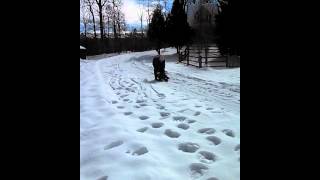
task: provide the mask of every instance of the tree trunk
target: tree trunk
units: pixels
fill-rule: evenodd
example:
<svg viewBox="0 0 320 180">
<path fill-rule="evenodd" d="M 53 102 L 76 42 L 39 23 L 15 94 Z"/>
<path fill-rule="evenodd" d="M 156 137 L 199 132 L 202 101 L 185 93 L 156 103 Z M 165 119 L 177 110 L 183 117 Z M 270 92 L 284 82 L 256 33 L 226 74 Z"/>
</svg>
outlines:
<svg viewBox="0 0 320 180">
<path fill-rule="evenodd" d="M 147 4 L 148 2 L 147 7 L 147 16 L 148 14 L 147 21 L 149 22 L 147 22 L 149 26 L 150 22 L 150 6 L 149 1 L 151 0 L 147 0 Z"/>
<path fill-rule="evenodd" d="M 141 35 L 143 38 L 143 29 L 142 25 L 143 21 L 142 20 L 143 20 L 143 16 L 142 15 L 140 20 L 141 20 Z"/>
<path fill-rule="evenodd" d="M 85 36 L 86 38 L 87 36 L 87 23 L 84 23 Z"/>
<path fill-rule="evenodd" d="M 113 7 L 113 28 L 114 38 L 117 38 L 116 24 L 116 20 L 115 5 L 115 1 L 114 0 L 112 1 Z"/>
<path fill-rule="evenodd" d="M 94 31 L 94 38 L 96 38 L 97 37 L 96 32 L 95 22 L 95 18 L 92 7 L 90 4 L 89 9 L 90 7 L 90 12 L 92 16 L 93 25 Z"/>
<path fill-rule="evenodd" d="M 113 20 L 113 28 L 114 38 L 117 38 L 116 23 L 115 20 Z"/>
<path fill-rule="evenodd" d="M 107 27 L 108 25 L 107 30 L 107 35 L 109 39 L 109 32 L 110 24 L 110 20 L 108 16 L 107 21 Z"/>
<path fill-rule="evenodd" d="M 106 31 L 106 25 L 107 24 L 103 23 L 104 24 L 103 31 L 105 37 Z"/>
<path fill-rule="evenodd" d="M 118 31 L 119 35 L 121 36 L 120 32 L 121 33 L 120 18 L 120 13 L 118 10 L 118 17 L 117 21 Z"/>
<path fill-rule="evenodd" d="M 100 30 L 101 40 L 105 39 L 104 38 L 103 27 L 103 23 L 102 10 L 102 6 L 100 5 L 97 7 L 99 8 L 99 12 L 100 24 Z"/>
</svg>

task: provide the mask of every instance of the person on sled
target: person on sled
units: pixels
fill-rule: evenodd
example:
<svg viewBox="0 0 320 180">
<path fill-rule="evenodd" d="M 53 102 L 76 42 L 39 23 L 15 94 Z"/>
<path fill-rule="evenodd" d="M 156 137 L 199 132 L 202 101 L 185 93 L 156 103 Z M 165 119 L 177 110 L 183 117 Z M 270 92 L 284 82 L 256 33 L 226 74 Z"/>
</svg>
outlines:
<svg viewBox="0 0 320 180">
<path fill-rule="evenodd" d="M 155 80 L 159 81 L 163 80 L 168 81 L 169 78 L 168 77 L 165 73 L 165 60 L 163 56 L 161 54 L 160 56 L 160 51 L 158 51 L 158 55 L 153 58 L 153 62 L 154 72 Z"/>
</svg>

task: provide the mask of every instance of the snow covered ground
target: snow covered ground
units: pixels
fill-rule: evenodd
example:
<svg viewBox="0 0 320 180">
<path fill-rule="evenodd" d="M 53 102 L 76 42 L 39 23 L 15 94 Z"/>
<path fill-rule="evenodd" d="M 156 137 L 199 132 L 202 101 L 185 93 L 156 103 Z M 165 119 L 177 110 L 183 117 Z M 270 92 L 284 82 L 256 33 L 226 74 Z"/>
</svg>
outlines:
<svg viewBox="0 0 320 180">
<path fill-rule="evenodd" d="M 165 49 L 166 69 L 170 78 L 168 82 L 154 82 L 152 58 L 156 55 L 156 51 L 151 51 L 123 54 L 98 60 L 80 60 L 80 180 L 221 180 L 240 180 L 240 68 L 230 69 L 220 69 L 188 67 L 182 64 L 176 63 L 175 49 Z"/>
</svg>

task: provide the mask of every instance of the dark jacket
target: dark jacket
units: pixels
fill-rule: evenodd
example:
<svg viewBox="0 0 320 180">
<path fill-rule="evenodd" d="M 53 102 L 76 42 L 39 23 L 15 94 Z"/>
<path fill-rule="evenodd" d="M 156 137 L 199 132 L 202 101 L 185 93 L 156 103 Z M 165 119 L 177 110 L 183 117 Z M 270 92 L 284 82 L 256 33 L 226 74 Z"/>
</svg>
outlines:
<svg viewBox="0 0 320 180">
<path fill-rule="evenodd" d="M 161 73 L 165 71 L 165 61 L 164 59 L 161 63 L 160 58 L 160 56 L 157 56 L 153 58 L 153 66 L 155 71 L 157 72 L 161 72 Z"/>
<path fill-rule="evenodd" d="M 153 62 L 154 72 L 155 80 L 159 80 L 163 79 L 167 80 L 168 79 L 166 75 L 165 74 L 165 62 L 164 58 L 161 62 L 160 57 L 161 56 L 157 56 L 153 58 Z"/>
</svg>

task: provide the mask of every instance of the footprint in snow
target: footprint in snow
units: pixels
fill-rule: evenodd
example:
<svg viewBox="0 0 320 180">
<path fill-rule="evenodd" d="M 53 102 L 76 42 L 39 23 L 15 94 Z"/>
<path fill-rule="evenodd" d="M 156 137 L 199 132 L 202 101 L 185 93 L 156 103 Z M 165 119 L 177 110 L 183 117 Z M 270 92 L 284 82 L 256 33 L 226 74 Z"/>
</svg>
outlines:
<svg viewBox="0 0 320 180">
<path fill-rule="evenodd" d="M 123 144 L 123 141 L 119 140 L 117 141 L 112 142 L 104 147 L 104 150 L 112 149 L 113 148 L 119 146 Z"/>
<path fill-rule="evenodd" d="M 208 164 L 216 161 L 217 158 L 216 155 L 210 152 L 206 151 L 200 151 L 198 155 L 199 155 L 199 157 L 200 161 L 204 163 L 208 163 Z"/>
<path fill-rule="evenodd" d="M 124 115 L 127 115 L 125 116 L 130 115 L 134 113 L 131 112 L 124 112 Z"/>
<path fill-rule="evenodd" d="M 190 172 L 191 170 L 191 175 L 197 178 L 198 177 L 202 176 L 209 168 L 205 165 L 201 163 L 193 163 L 189 166 Z"/>
<path fill-rule="evenodd" d="M 142 103 L 146 101 L 143 100 L 136 100 L 136 103 Z"/>
<path fill-rule="evenodd" d="M 184 142 L 186 143 L 181 143 L 178 145 L 178 149 L 184 152 L 191 153 L 193 153 L 197 151 L 200 147 L 198 144 L 189 142 Z"/>
<path fill-rule="evenodd" d="M 215 177 L 211 177 L 206 180 L 219 180 L 219 179 Z"/>
<path fill-rule="evenodd" d="M 226 135 L 230 137 L 235 137 L 235 133 L 231 130 L 229 129 L 225 129 L 221 131 Z"/>
<path fill-rule="evenodd" d="M 240 145 L 239 143 L 236 147 L 235 145 L 234 151 L 240 151 Z"/>
<path fill-rule="evenodd" d="M 194 123 L 197 121 L 195 120 L 189 120 L 187 121 L 189 124 Z"/>
<path fill-rule="evenodd" d="M 158 104 L 156 108 L 158 109 L 162 109 L 160 110 L 165 109 L 165 106 L 159 105 Z"/>
<path fill-rule="evenodd" d="M 144 127 L 139 129 L 138 129 L 135 131 L 143 133 L 148 130 L 148 127 Z"/>
<path fill-rule="evenodd" d="M 194 116 L 196 116 L 200 115 L 201 112 L 197 111 L 198 112 L 195 112 Z"/>
<path fill-rule="evenodd" d="M 213 143 L 215 145 L 219 145 L 221 143 L 221 139 L 215 136 L 208 136 L 206 139 Z"/>
<path fill-rule="evenodd" d="M 103 176 L 97 179 L 98 180 L 108 180 L 108 176 Z"/>
<path fill-rule="evenodd" d="M 150 125 L 154 128 L 159 128 L 163 126 L 165 124 L 163 123 L 159 122 L 157 123 L 153 123 Z"/>
<path fill-rule="evenodd" d="M 212 134 L 216 132 L 216 130 L 212 128 L 201 128 L 203 129 L 199 129 L 198 132 L 198 133 L 205 134 Z"/>
<path fill-rule="evenodd" d="M 170 116 L 170 113 L 168 112 L 160 112 L 160 116 L 164 118 Z"/>
<path fill-rule="evenodd" d="M 186 117 L 182 116 L 175 116 L 174 115 L 173 120 L 178 121 L 182 121 L 186 120 Z"/>
<path fill-rule="evenodd" d="M 189 129 L 190 126 L 189 125 L 184 123 L 181 123 L 176 126 L 179 128 L 185 130 Z"/>
<path fill-rule="evenodd" d="M 171 138 L 176 138 L 180 137 L 180 133 L 177 132 L 170 129 L 166 129 L 164 133 L 166 135 Z"/>
<path fill-rule="evenodd" d="M 145 154 L 149 152 L 147 148 L 143 146 L 144 147 L 141 147 L 135 150 L 132 154 L 133 156 L 136 155 L 140 156 L 141 155 Z"/>
<path fill-rule="evenodd" d="M 149 117 L 147 116 L 142 115 L 144 116 L 139 116 L 140 121 L 141 120 L 144 120 L 149 119 Z"/>
</svg>

